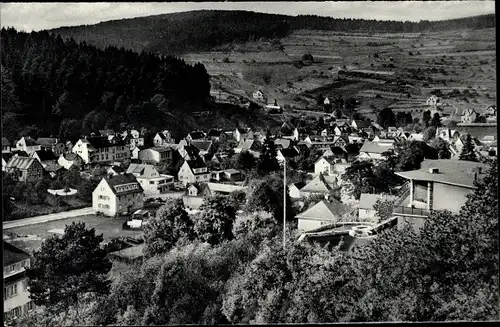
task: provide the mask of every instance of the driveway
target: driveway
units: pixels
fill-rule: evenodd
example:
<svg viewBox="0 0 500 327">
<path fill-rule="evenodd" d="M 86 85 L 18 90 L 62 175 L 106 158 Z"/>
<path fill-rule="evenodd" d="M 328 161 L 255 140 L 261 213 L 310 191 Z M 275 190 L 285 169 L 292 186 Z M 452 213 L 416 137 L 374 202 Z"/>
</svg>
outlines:
<svg viewBox="0 0 500 327">
<path fill-rule="evenodd" d="M 92 214 L 95 212 L 91 206 L 86 208 L 78 209 L 62 212 L 33 217 L 11 221 L 3 222 L 3 230 L 25 226 L 52 221 L 75 217 Z"/>
</svg>

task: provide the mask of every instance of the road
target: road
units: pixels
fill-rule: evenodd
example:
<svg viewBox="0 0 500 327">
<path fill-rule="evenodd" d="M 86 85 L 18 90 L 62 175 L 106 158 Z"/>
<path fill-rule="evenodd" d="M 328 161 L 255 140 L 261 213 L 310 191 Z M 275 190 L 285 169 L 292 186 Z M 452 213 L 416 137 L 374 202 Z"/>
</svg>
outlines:
<svg viewBox="0 0 500 327">
<path fill-rule="evenodd" d="M 45 215 L 33 217 L 11 221 L 3 222 L 3 230 L 25 226 L 52 221 L 65 219 L 67 218 L 76 217 L 95 213 L 92 207 L 85 207 L 87 208 L 78 209 L 62 212 Z"/>
</svg>

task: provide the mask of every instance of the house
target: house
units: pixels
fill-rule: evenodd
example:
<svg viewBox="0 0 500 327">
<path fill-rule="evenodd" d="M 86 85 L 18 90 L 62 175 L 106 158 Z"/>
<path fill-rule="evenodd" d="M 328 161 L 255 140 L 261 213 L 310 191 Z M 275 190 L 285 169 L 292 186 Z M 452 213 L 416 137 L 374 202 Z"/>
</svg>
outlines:
<svg viewBox="0 0 500 327">
<path fill-rule="evenodd" d="M 41 145 L 39 144 L 34 140 L 30 137 L 22 137 L 21 139 L 16 142 L 16 149 L 20 151 L 24 151 L 29 155 L 36 151 L 41 150 Z"/>
<path fill-rule="evenodd" d="M 78 155 L 74 153 L 64 153 L 59 156 L 57 163 L 64 168 L 68 170 L 72 167 L 74 166 L 79 168 L 80 170 L 83 166 L 83 159 Z"/>
<path fill-rule="evenodd" d="M 331 134 L 328 128 L 324 128 L 326 129 L 321 130 L 319 134 L 323 137 L 327 137 L 328 136 Z"/>
<path fill-rule="evenodd" d="M 213 141 L 223 143 L 227 141 L 227 134 L 221 129 L 211 129 L 207 134 L 207 138 Z"/>
<path fill-rule="evenodd" d="M 287 139 L 279 138 L 277 139 L 275 139 L 274 143 L 277 149 L 284 149 L 288 148 L 291 144 L 291 140 Z"/>
<path fill-rule="evenodd" d="M 322 200 L 304 212 L 299 214 L 294 218 L 298 219 L 298 229 L 302 231 L 307 231 L 316 229 L 322 226 L 327 225 L 333 224 L 339 221 L 345 215 L 350 212 L 348 207 L 337 200 L 332 198 L 328 199 Z"/>
<path fill-rule="evenodd" d="M 200 150 L 196 147 L 192 145 L 185 144 L 186 141 L 182 140 L 177 147 L 177 150 L 181 158 L 185 160 L 194 160 L 198 158 L 200 158 Z"/>
<path fill-rule="evenodd" d="M 6 172 L 13 174 L 21 181 L 27 182 L 25 181 L 39 180 L 43 178 L 43 167 L 41 163 L 36 159 L 32 157 L 13 156 L 7 163 L 5 169 Z"/>
<path fill-rule="evenodd" d="M 485 135 L 480 141 L 483 145 L 488 146 L 492 144 L 492 143 L 496 141 L 496 136 L 494 135 Z"/>
<path fill-rule="evenodd" d="M 363 160 L 384 160 L 385 158 L 384 153 L 393 150 L 393 143 L 385 143 L 377 142 L 365 141 L 359 152 L 358 159 Z"/>
<path fill-rule="evenodd" d="M 337 180 L 336 177 L 332 176 L 324 175 L 320 173 L 319 175 L 309 182 L 302 188 L 300 190 L 301 197 L 309 197 L 315 195 L 325 195 L 335 191 L 339 188 L 335 184 Z"/>
<path fill-rule="evenodd" d="M 362 130 L 363 128 L 367 128 L 371 126 L 371 124 L 369 121 L 361 120 L 357 120 L 353 119 L 350 126 L 355 129 L 358 130 Z"/>
<path fill-rule="evenodd" d="M 7 138 L 3 137 L 2 138 L 2 153 L 9 152 L 11 152 L 11 146 L 10 142 Z"/>
<path fill-rule="evenodd" d="M 264 93 L 262 91 L 258 90 L 257 90 L 255 91 L 254 91 L 252 95 L 254 99 L 263 101 L 265 100 Z"/>
<path fill-rule="evenodd" d="M 304 187 L 306 184 L 303 182 L 300 182 L 296 183 L 292 183 L 288 185 L 288 187 L 290 198 L 294 199 L 298 199 L 301 198 L 300 189 Z"/>
<path fill-rule="evenodd" d="M 215 152 L 215 147 L 213 141 L 201 140 L 191 140 L 190 145 L 194 147 L 198 150 L 198 155 L 203 156 L 207 154 Z"/>
<path fill-rule="evenodd" d="M 438 127 L 436 130 L 436 136 L 444 140 L 449 143 L 453 143 L 459 138 L 460 134 L 458 131 L 449 129 L 450 128 L 444 127 Z"/>
<path fill-rule="evenodd" d="M 426 105 L 429 106 L 436 106 L 438 104 L 439 100 L 439 98 L 437 96 L 433 95 L 429 97 L 426 101 Z"/>
<path fill-rule="evenodd" d="M 484 111 L 484 114 L 487 116 L 495 116 L 496 118 L 496 113 L 497 113 L 496 109 L 496 105 L 492 105 L 488 106 Z"/>
<path fill-rule="evenodd" d="M 9 162 L 10 158 L 13 157 L 13 153 L 9 152 L 2 152 L 2 171 L 6 171 L 6 167 L 8 162 Z"/>
<path fill-rule="evenodd" d="M 60 141 L 56 138 L 38 138 L 36 142 L 40 145 L 42 150 L 51 151 L 57 156 L 58 156 L 66 151 L 66 147 L 64 143 Z"/>
<path fill-rule="evenodd" d="M 138 155 L 140 163 L 153 164 L 158 164 L 167 162 L 173 160 L 173 152 L 172 148 L 168 147 L 154 147 L 146 149 L 139 151 Z"/>
<path fill-rule="evenodd" d="M 252 139 L 254 138 L 254 134 L 251 128 L 237 128 L 233 133 L 234 139 L 238 142 L 239 142 L 243 139 Z"/>
<path fill-rule="evenodd" d="M 282 137 L 283 139 L 287 139 L 295 141 L 299 141 L 301 135 L 307 134 L 305 133 L 301 133 L 298 128 L 294 128 L 291 132 L 290 134 L 285 133 L 281 133 L 283 134 Z"/>
<path fill-rule="evenodd" d="M 476 189 L 475 181 L 484 178 L 488 169 L 488 165 L 481 163 L 468 161 L 444 159 L 437 160 L 424 160 L 421 164 L 421 168 L 417 170 L 398 172 L 394 173 L 408 181 L 407 188 L 409 190 L 397 199 L 393 213 L 398 216 L 398 226 L 402 226 L 405 221 L 410 222 L 417 231 L 422 226 L 426 218 L 432 211 L 439 210 L 447 210 L 453 213 L 458 213 L 466 201 L 468 195 Z"/>
<path fill-rule="evenodd" d="M 228 156 L 229 155 L 218 153 L 217 153 L 213 155 L 210 161 L 215 163 L 221 165 L 227 160 Z"/>
<path fill-rule="evenodd" d="M 240 153 L 246 151 L 257 157 L 260 155 L 260 151 L 262 150 L 262 143 L 252 139 L 244 139 L 242 140 L 241 140 L 236 148 L 234 148 L 234 152 L 236 153 Z"/>
<path fill-rule="evenodd" d="M 315 162 L 314 167 L 314 173 L 317 175 L 321 174 L 328 175 L 333 175 L 333 169 L 335 162 L 335 161 L 333 157 L 321 157 Z"/>
<path fill-rule="evenodd" d="M 348 135 L 348 143 L 351 144 L 360 144 L 364 143 L 365 139 L 366 138 L 359 134 L 361 133 L 352 133 Z"/>
<path fill-rule="evenodd" d="M 30 311 L 34 309 L 34 304 L 30 297 L 30 294 L 28 290 L 28 278 L 26 274 L 26 268 L 30 268 L 31 264 L 31 256 L 26 252 L 3 240 L 3 270 L 4 300 L 3 308 L 4 316 L 4 324 L 14 318 L 20 317 Z"/>
<path fill-rule="evenodd" d="M 51 151 L 53 150 L 40 150 L 32 153 L 31 157 L 35 158 L 36 159 L 41 163 L 44 168 L 48 165 L 57 163 L 58 159 L 58 157 Z"/>
<path fill-rule="evenodd" d="M 266 140 L 266 134 L 262 132 L 255 132 L 254 135 L 254 140 L 255 140 L 262 143 Z"/>
<path fill-rule="evenodd" d="M 127 159 L 130 159 L 130 148 L 121 140 L 115 138 L 111 141 L 106 138 L 107 137 L 90 137 L 78 140 L 73 147 L 72 152 L 78 154 L 83 160 L 84 164 L 106 164 Z"/>
<path fill-rule="evenodd" d="M 475 122 L 478 115 L 478 114 L 474 109 L 468 108 L 463 111 L 461 117 L 461 123 L 473 123 Z"/>
<path fill-rule="evenodd" d="M 201 159 L 196 159 L 194 160 L 185 160 L 178 173 L 178 180 L 185 185 L 189 183 L 193 183 L 197 182 L 199 183 L 204 182 L 208 182 L 210 179 L 210 174 L 206 165 Z"/>
<path fill-rule="evenodd" d="M 142 187 L 146 195 L 159 194 L 167 192 L 174 184 L 174 177 L 170 175 L 160 174 L 154 166 L 149 164 L 141 164 L 131 163 L 127 169 L 125 173 L 134 175 L 139 183 Z"/>
<path fill-rule="evenodd" d="M 141 137 L 139 131 L 132 129 L 129 134 L 127 131 L 125 131 L 127 134 L 123 136 L 122 140 L 126 140 L 128 141 L 127 143 L 131 146 L 144 146 L 144 137 Z M 171 141 L 173 142 L 172 138 Z"/>
<path fill-rule="evenodd" d="M 298 158 L 299 154 L 299 150 L 295 147 L 288 147 L 290 148 L 282 149 L 278 149 L 277 151 L 277 155 L 276 157 L 280 165 L 282 165 L 284 163 L 285 159 L 286 158 L 290 160 L 295 160 Z"/>
<path fill-rule="evenodd" d="M 187 189 L 188 195 L 191 196 L 196 197 L 200 195 L 201 197 L 202 193 L 202 187 L 198 184 L 191 184 Z"/>
<path fill-rule="evenodd" d="M 396 201 L 397 197 L 389 195 L 381 194 L 373 194 L 361 193 L 358 209 L 358 217 L 363 221 L 367 221 L 372 220 L 370 221 L 376 222 L 377 218 L 376 217 L 376 211 L 374 208 L 375 203 L 379 200 L 384 201 Z"/>
<path fill-rule="evenodd" d="M 248 187 L 241 186 L 237 185 L 225 184 L 208 182 L 204 188 L 203 191 L 203 196 L 207 196 L 209 197 L 219 195 L 225 196 L 229 195 L 234 192 L 240 191 L 247 192 Z"/>
<path fill-rule="evenodd" d="M 58 172 L 62 170 L 64 168 L 61 166 L 56 162 L 51 162 L 44 167 L 44 172 L 48 174 L 51 178 L 55 178 L 57 176 Z"/>
<path fill-rule="evenodd" d="M 466 141 L 467 135 L 461 135 L 460 137 L 456 138 L 456 140 L 453 144 L 456 150 L 459 154 L 461 152 Z M 475 137 L 471 137 L 471 140 L 473 144 L 476 151 L 480 151 L 483 146 L 481 142 Z"/>
<path fill-rule="evenodd" d="M 188 133 L 185 139 L 189 142 L 188 143 L 194 140 L 204 140 L 206 137 L 205 133 L 203 131 L 199 130 L 195 131 Z"/>
<path fill-rule="evenodd" d="M 328 97 L 325 97 L 324 101 L 323 102 L 324 105 L 329 105 L 330 103 L 330 99 L 329 101 Z"/>
<path fill-rule="evenodd" d="M 144 202 L 144 191 L 134 175 L 125 173 L 109 177 L 109 176 L 104 177 L 93 191 L 92 196 L 93 209 L 97 212 L 103 213 L 104 215 L 111 216 L 127 213 L 131 213 L 138 209 L 142 209 Z"/>
<path fill-rule="evenodd" d="M 153 139 L 153 143 L 156 147 L 160 147 L 167 146 L 170 144 L 174 144 L 176 142 L 175 141 L 171 136 L 171 135 L 170 131 L 166 130 L 160 132 L 157 132 L 155 135 Z"/>
<path fill-rule="evenodd" d="M 141 148 L 139 146 L 135 145 L 130 145 L 130 146 L 131 159 L 138 160 L 139 158 L 139 154 L 141 150 Z"/>
<path fill-rule="evenodd" d="M 223 173 L 226 180 L 235 182 L 237 181 L 241 181 L 242 177 L 242 176 L 241 172 L 235 169 L 225 169 Z"/>
<path fill-rule="evenodd" d="M 116 175 L 123 174 L 125 171 L 122 167 L 114 165 L 107 169 L 107 174 L 110 175 L 114 176 Z"/>
</svg>

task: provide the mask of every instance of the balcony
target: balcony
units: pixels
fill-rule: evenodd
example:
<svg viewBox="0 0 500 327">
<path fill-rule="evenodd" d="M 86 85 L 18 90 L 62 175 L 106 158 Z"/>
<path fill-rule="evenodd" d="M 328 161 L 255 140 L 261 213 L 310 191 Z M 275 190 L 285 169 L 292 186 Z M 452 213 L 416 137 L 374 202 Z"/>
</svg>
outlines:
<svg viewBox="0 0 500 327">
<path fill-rule="evenodd" d="M 427 217 L 436 210 L 410 207 L 402 206 L 395 206 L 393 210 L 393 214 L 395 215 L 402 216 L 410 216 Z"/>
</svg>

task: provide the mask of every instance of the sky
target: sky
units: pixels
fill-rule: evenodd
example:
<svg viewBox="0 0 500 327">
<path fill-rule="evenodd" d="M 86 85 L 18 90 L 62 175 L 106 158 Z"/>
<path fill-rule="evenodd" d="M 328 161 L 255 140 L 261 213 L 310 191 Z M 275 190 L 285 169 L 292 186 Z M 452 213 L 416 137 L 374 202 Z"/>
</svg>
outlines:
<svg viewBox="0 0 500 327">
<path fill-rule="evenodd" d="M 360 18 L 365 19 L 414 21 L 425 20 L 440 20 L 495 13 L 495 6 L 494 1 L 363 1 L 349 2 L 345 1 L 303 2 L 174 2 L 170 3 L 160 2 L 114 3 L 110 2 L 94 3 L 16 3 L 0 4 L 0 21 L 2 27 L 11 27 L 28 32 L 55 28 L 63 26 L 73 26 L 85 24 L 95 24 L 104 21 L 186 11 L 206 9 L 229 10 L 243 10 L 291 15 L 307 14 L 325 16 L 337 18 Z"/>
</svg>

